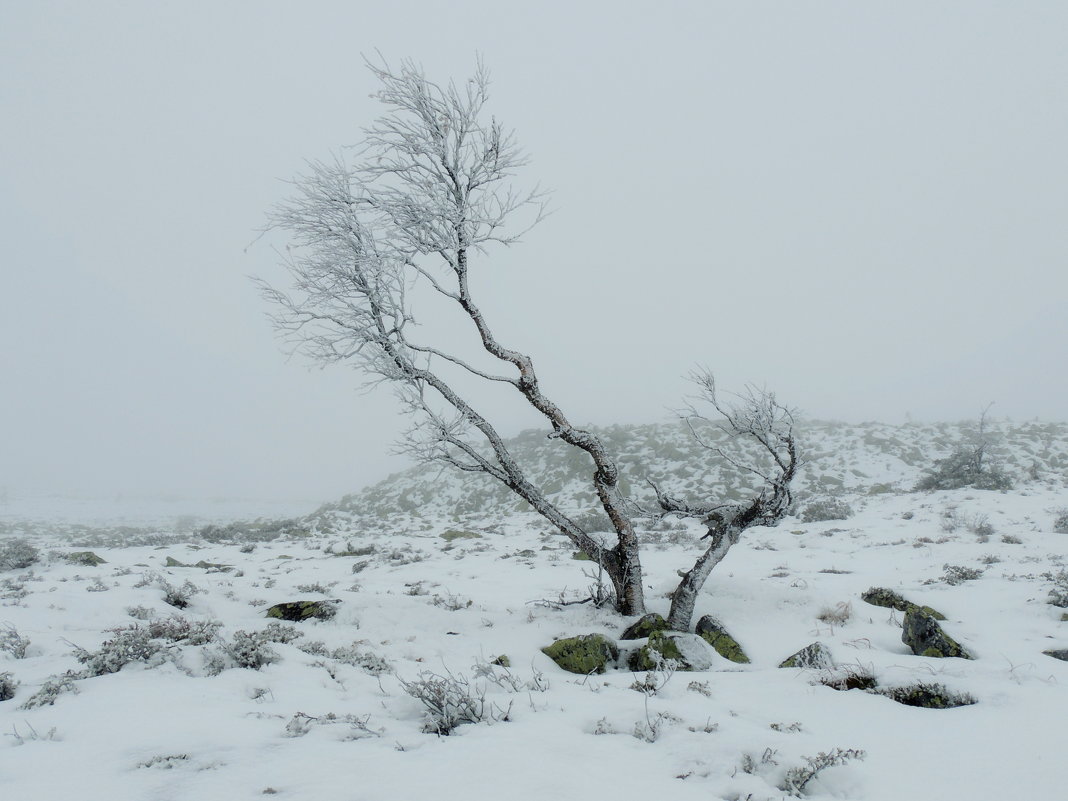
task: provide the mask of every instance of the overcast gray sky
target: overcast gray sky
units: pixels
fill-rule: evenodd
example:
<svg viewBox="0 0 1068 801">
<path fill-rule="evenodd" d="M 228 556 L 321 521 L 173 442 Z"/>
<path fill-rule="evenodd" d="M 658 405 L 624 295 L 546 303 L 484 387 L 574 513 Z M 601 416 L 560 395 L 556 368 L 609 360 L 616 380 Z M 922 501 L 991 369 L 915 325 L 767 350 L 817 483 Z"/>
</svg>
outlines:
<svg viewBox="0 0 1068 801">
<path fill-rule="evenodd" d="M 0 335 L 0 488 L 129 493 L 154 491 L 329 499 L 404 466 L 388 450 L 401 426 L 389 393 L 361 394 L 356 372 L 285 360 L 248 275 L 280 276 L 269 243 L 248 244 L 303 163 L 360 140 L 359 129 L 380 112 L 361 54 L 416 59 L 434 79 L 466 78 L 480 52 L 494 76 L 493 112 L 515 131 L 533 161 L 521 181 L 552 188 L 554 213 L 519 246 L 488 259 L 476 285 L 503 340 L 534 355 L 545 386 L 578 423 L 660 421 L 688 390 L 682 376 L 696 364 L 709 365 L 724 385 L 765 384 L 813 417 L 853 420 L 962 419 L 994 400 L 997 416 L 1067 418 L 1068 4 L 1061 2 L 535 2 L 54 2 L 10 0 L 0 5 Z M 502 410 L 506 434 L 528 421 L 522 414 Z"/>
</svg>

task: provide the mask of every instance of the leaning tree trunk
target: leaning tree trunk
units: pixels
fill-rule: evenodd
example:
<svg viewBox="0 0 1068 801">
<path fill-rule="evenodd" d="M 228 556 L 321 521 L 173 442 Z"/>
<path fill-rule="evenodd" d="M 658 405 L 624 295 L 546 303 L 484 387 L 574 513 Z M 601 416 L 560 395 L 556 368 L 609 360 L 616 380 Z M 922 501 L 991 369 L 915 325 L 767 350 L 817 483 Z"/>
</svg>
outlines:
<svg viewBox="0 0 1068 801">
<path fill-rule="evenodd" d="M 671 604 L 667 622 L 669 629 L 688 632 L 693 615 L 698 594 L 712 570 L 721 562 L 741 534 L 741 530 L 730 526 L 727 531 L 714 534 L 712 543 L 696 562 L 693 568 L 686 572 L 671 597 Z"/>
</svg>

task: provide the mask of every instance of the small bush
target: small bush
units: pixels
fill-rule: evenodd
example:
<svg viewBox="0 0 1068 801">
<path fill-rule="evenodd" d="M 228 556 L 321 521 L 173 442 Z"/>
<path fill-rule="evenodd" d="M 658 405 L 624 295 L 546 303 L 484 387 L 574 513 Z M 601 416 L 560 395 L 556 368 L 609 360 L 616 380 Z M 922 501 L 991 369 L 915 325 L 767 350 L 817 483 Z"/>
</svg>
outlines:
<svg viewBox="0 0 1068 801">
<path fill-rule="evenodd" d="M 17 659 L 25 658 L 27 649 L 30 643 L 29 639 L 19 634 L 13 625 L 9 624 L 4 624 L 0 629 L 0 653 L 6 653 Z"/>
<path fill-rule="evenodd" d="M 1044 577 L 1053 584 L 1048 597 L 1048 603 L 1057 607 L 1064 608 L 1068 608 L 1068 571 L 1062 570 L 1056 574 L 1048 573 L 1044 574 Z"/>
<path fill-rule="evenodd" d="M 956 565 L 944 564 L 943 568 L 945 572 L 942 579 L 945 583 L 954 586 L 958 585 L 966 581 L 975 580 L 982 577 L 983 571 L 979 569 Z"/>
<path fill-rule="evenodd" d="M 1057 515 L 1053 523 L 1053 531 L 1056 533 L 1061 533 L 1068 534 L 1068 508 L 1061 509 L 1056 512 Z"/>
<path fill-rule="evenodd" d="M 176 587 L 168 582 L 161 579 L 160 585 L 164 592 L 164 601 L 168 604 L 176 608 L 181 609 L 188 607 L 192 596 L 202 591 L 188 579 L 180 587 Z"/>
<path fill-rule="evenodd" d="M 485 686 L 472 683 L 461 674 L 422 672 L 417 679 L 410 682 L 401 680 L 401 685 L 405 692 L 420 702 L 425 709 L 424 731 L 442 736 L 449 736 L 459 725 L 483 722 L 493 722 L 507 718 L 508 712 L 487 701 Z"/>
<path fill-rule="evenodd" d="M 799 517 L 805 523 L 839 520 L 844 520 L 853 516 L 853 509 L 845 502 L 836 498 L 820 498 L 809 503 L 804 507 Z"/>
<path fill-rule="evenodd" d="M 10 570 L 23 569 L 29 567 L 38 561 L 40 553 L 38 549 L 22 538 L 8 540 L 0 545 L 0 570 Z"/>
<path fill-rule="evenodd" d="M 16 688 L 19 684 L 14 678 L 13 674 L 9 672 L 0 672 L 0 702 L 8 700 L 14 697 Z"/>
<path fill-rule="evenodd" d="M 70 671 L 63 674 L 50 677 L 42 685 L 40 689 L 18 708 L 27 710 L 45 706 L 52 706 L 60 694 L 71 693 L 77 694 L 79 692 L 74 682 L 81 677 L 77 674 Z"/>
<path fill-rule="evenodd" d="M 257 670 L 266 665 L 278 661 L 279 657 L 277 653 L 269 647 L 267 638 L 261 633 L 250 633 L 239 629 L 234 634 L 230 642 L 224 646 L 225 655 L 239 668 L 245 668 Z"/>
<path fill-rule="evenodd" d="M 172 643 L 197 646 L 206 644 L 215 640 L 217 634 L 222 625 L 220 621 L 191 621 L 183 617 L 175 615 L 162 620 L 155 620 L 148 623 L 147 630 L 153 639 L 162 639 Z"/>
<path fill-rule="evenodd" d="M 75 656 L 85 667 L 82 673 L 82 677 L 95 677 L 117 672 L 127 664 L 134 662 L 157 662 L 162 646 L 153 640 L 149 631 L 136 624 L 128 628 L 114 630 L 112 639 L 105 641 L 97 652 L 92 652 L 76 646 Z"/>
<path fill-rule="evenodd" d="M 816 617 L 819 621 L 832 625 L 843 625 L 851 619 L 853 612 L 851 603 L 847 602 L 840 602 L 834 607 L 824 607 Z"/>
<path fill-rule="evenodd" d="M 360 650 L 356 643 L 349 646 L 338 648 L 329 653 L 330 658 L 342 663 L 351 665 L 375 676 L 392 673 L 394 669 L 387 660 L 373 652 Z"/>
<path fill-rule="evenodd" d="M 1013 484 L 1011 477 L 996 465 L 983 462 L 982 452 L 974 447 L 960 446 L 944 459 L 937 460 L 934 466 L 915 486 L 916 491 L 950 490 L 968 488 L 987 490 L 1007 490 L 1012 488 Z"/>
<path fill-rule="evenodd" d="M 866 756 L 866 752 L 859 749 L 845 749 L 837 748 L 829 753 L 821 752 L 815 757 L 803 757 L 808 763 L 804 766 L 792 768 L 788 770 L 779 788 L 793 796 L 800 797 L 804 794 L 805 787 L 823 771 L 831 767 L 843 765 L 854 759 L 863 760 Z"/>
</svg>

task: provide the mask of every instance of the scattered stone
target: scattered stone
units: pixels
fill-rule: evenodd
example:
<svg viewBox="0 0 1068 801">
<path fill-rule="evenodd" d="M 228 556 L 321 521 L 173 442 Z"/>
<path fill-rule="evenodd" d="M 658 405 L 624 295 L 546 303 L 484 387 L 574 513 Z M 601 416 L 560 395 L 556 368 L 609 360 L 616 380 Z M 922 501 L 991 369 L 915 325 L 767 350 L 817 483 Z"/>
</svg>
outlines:
<svg viewBox="0 0 1068 801">
<path fill-rule="evenodd" d="M 490 661 L 490 665 L 498 666 L 506 668 L 510 668 L 511 664 L 510 660 L 508 656 L 502 654 Z"/>
<path fill-rule="evenodd" d="M 861 595 L 862 600 L 870 604 L 903 612 L 907 612 L 911 607 L 919 607 L 937 620 L 945 620 L 946 616 L 929 606 L 920 606 L 908 601 L 901 595 L 887 588 L 872 587 Z"/>
<path fill-rule="evenodd" d="M 972 659 L 971 655 L 954 640 L 945 633 L 933 616 L 919 607 L 913 606 L 906 611 L 903 625 L 902 640 L 917 655 L 938 658 L 954 657 Z"/>
<path fill-rule="evenodd" d="M 822 642 L 814 642 L 789 657 L 779 664 L 779 668 L 797 668 L 823 670 L 833 669 L 835 666 L 833 658 L 828 648 Z"/>
<path fill-rule="evenodd" d="M 336 614 L 339 600 L 319 600 L 317 601 L 301 601 L 276 604 L 270 607 L 266 612 L 267 617 L 295 622 L 299 622 L 311 619 L 327 620 L 333 618 Z"/>
<path fill-rule="evenodd" d="M 600 634 L 589 634 L 558 640 L 541 650 L 564 671 L 586 675 L 593 673 L 605 673 L 608 663 L 614 663 L 618 656 L 618 649 L 614 642 Z"/>
<path fill-rule="evenodd" d="M 969 694 L 950 691 L 944 685 L 919 683 L 915 685 L 883 689 L 869 690 L 874 694 L 885 696 L 898 703 L 909 706 L 933 709 L 946 709 L 975 704 L 977 700 Z"/>
<path fill-rule="evenodd" d="M 715 618 L 709 615 L 704 615 L 698 622 L 696 626 L 696 633 L 712 646 L 721 656 L 735 663 L 748 664 L 750 660 L 738 642 L 730 635 L 722 624 Z"/>
<path fill-rule="evenodd" d="M 1043 654 L 1063 661 L 1068 661 L 1068 649 L 1052 649 L 1043 651 Z"/>
<path fill-rule="evenodd" d="M 68 563 L 85 566 L 98 566 L 102 564 L 106 564 L 106 560 L 90 551 L 82 551 L 80 552 L 73 552 L 65 555 L 65 559 Z"/>
<path fill-rule="evenodd" d="M 589 555 L 584 552 L 580 551 L 576 551 L 572 553 L 571 559 L 579 561 L 594 561 Z"/>
<path fill-rule="evenodd" d="M 620 636 L 620 640 L 634 640 L 650 637 L 654 632 L 666 630 L 668 627 L 666 620 L 658 613 L 648 613 L 629 626 Z"/>
</svg>

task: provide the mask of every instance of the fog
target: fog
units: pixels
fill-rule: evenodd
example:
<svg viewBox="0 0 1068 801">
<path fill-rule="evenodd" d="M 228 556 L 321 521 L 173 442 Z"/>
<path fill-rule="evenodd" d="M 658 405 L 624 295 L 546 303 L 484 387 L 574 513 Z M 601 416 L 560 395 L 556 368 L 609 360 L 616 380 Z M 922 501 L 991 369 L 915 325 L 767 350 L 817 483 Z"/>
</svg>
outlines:
<svg viewBox="0 0 1068 801">
<path fill-rule="evenodd" d="M 996 417 L 1065 419 L 1068 178 L 1068 6 L 1058 2 L 773 3 L 677 2 L 655 11 L 649 3 L 358 3 L 340 2 L 6 3 L 0 10 L 0 337 L 0 488 L 61 492 L 158 493 L 330 499 L 406 465 L 390 448 L 404 424 L 388 390 L 363 391 L 360 373 L 339 366 L 323 370 L 283 352 L 250 275 L 285 284 L 272 237 L 256 240 L 267 214 L 306 162 L 360 141 L 360 128 L 381 112 L 363 57 L 414 58 L 434 80 L 466 79 L 480 53 L 494 76 L 492 108 L 532 157 L 518 183 L 551 189 L 553 213 L 513 248 L 489 253 L 474 266 L 474 289 L 503 342 L 533 355 L 545 388 L 577 423 L 653 422 L 666 419 L 688 391 L 684 375 L 698 364 L 712 368 L 723 386 L 765 385 L 812 418 L 893 421 L 973 418 L 989 402 Z M 493 410 L 508 435 L 532 422 L 517 406 Z"/>
</svg>

